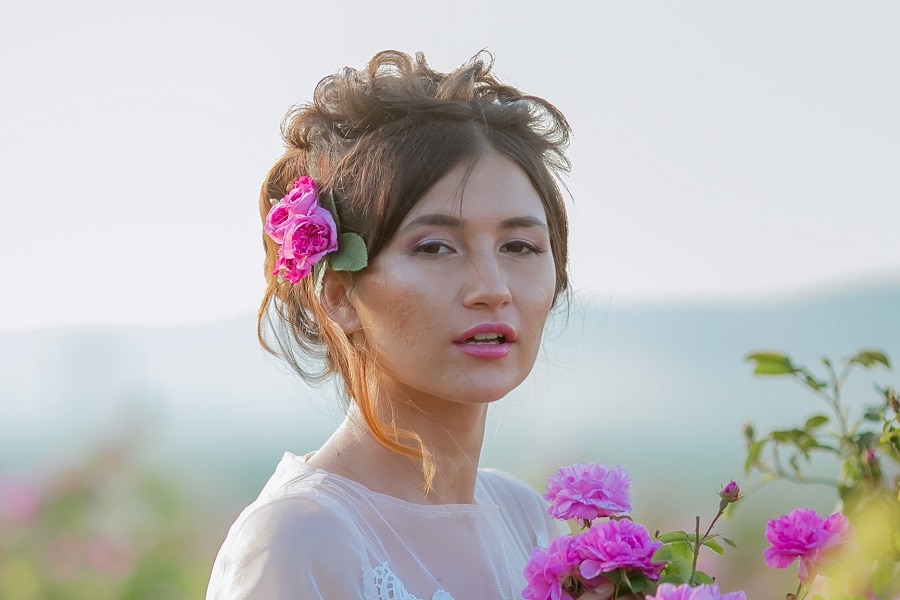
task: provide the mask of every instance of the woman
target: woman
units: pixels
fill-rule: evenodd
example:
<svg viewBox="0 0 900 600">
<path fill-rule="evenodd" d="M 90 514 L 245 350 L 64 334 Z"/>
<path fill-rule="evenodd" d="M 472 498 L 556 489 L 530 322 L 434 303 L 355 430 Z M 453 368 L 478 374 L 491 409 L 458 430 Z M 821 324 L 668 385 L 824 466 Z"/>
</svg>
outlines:
<svg viewBox="0 0 900 600">
<path fill-rule="evenodd" d="M 215 563 L 207 598 L 450 599 L 519 598 L 525 585 L 522 570 L 533 547 L 562 532 L 535 491 L 504 473 L 478 469 L 488 403 L 501 399 L 524 380 L 534 364 L 547 314 L 567 289 L 567 220 L 556 176 L 567 167 L 568 124 L 555 106 L 498 82 L 478 57 L 449 75 L 430 70 L 423 57 L 383 51 L 363 71 L 346 70 L 319 83 L 312 104 L 295 109 L 283 125 L 287 150 L 272 168 L 262 188 L 260 203 L 265 232 L 267 290 L 260 311 L 260 340 L 268 350 L 283 357 L 308 381 L 319 382 L 337 374 L 349 399 L 346 420 L 321 448 L 304 456 L 286 455 L 260 496 L 234 523 Z"/>
</svg>

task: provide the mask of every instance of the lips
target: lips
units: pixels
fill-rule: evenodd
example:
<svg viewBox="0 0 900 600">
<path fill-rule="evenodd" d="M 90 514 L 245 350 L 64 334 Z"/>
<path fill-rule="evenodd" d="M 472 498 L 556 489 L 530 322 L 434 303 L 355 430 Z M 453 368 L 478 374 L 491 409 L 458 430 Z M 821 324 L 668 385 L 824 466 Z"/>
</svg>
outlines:
<svg viewBox="0 0 900 600">
<path fill-rule="evenodd" d="M 502 323 L 484 323 L 476 326 L 463 333 L 453 341 L 457 344 L 463 344 L 471 346 L 492 346 L 502 345 L 514 342 L 516 338 L 515 330 L 509 325 Z"/>
</svg>

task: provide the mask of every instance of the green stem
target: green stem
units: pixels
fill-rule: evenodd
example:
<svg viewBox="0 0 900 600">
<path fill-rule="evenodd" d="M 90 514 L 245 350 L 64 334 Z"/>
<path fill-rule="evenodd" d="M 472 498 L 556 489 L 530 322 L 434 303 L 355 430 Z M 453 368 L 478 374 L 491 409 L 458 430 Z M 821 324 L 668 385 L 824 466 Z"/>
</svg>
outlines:
<svg viewBox="0 0 900 600">
<path fill-rule="evenodd" d="M 774 468 L 768 471 L 775 474 L 780 478 L 798 484 L 819 484 L 837 488 L 840 486 L 840 481 L 822 477 L 799 477 L 793 474 L 784 468 L 781 461 L 777 443 L 771 446 Z M 764 472 L 763 469 L 759 469 Z"/>
<path fill-rule="evenodd" d="M 700 533 L 700 516 L 695 516 L 695 539 L 693 552 L 692 569 L 689 581 L 690 585 L 694 583 L 694 578 L 696 573 L 699 554 L 700 549 L 703 543 L 708 539 L 715 524 L 724 512 L 724 508 L 720 508 L 715 516 L 712 520 L 704 535 L 701 538 Z"/>
<path fill-rule="evenodd" d="M 693 551 L 692 570 L 688 582 L 689 586 L 693 584 L 697 566 L 700 544 L 700 538 L 699 534 L 700 526 L 700 519 L 699 515 L 695 517 L 695 539 Z"/>
</svg>

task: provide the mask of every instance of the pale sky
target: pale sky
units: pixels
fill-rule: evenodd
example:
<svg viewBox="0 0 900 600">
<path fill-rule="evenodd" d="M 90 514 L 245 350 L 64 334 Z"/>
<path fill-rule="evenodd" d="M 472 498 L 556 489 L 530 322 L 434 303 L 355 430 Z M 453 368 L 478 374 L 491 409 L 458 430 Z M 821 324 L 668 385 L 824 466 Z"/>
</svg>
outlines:
<svg viewBox="0 0 900 600">
<path fill-rule="evenodd" d="M 893 2 L 540 2 L 300 2 L 169 1 L 144 3 L 51 0 L 5 6 L 0 19 L 0 195 L 0 330 L 124 324 L 163 325 L 211 321 L 254 311 L 262 291 L 260 225 L 255 201 L 263 175 L 280 152 L 279 123 L 291 104 L 308 100 L 318 79 L 346 65 L 360 67 L 379 49 L 423 50 L 434 67 L 450 70 L 484 47 L 496 54 L 495 72 L 515 86 L 553 101 L 568 116 L 575 133 L 571 154 L 572 268 L 576 290 L 618 301 L 757 300 L 866 283 L 900 283 L 900 4 Z"/>
</svg>

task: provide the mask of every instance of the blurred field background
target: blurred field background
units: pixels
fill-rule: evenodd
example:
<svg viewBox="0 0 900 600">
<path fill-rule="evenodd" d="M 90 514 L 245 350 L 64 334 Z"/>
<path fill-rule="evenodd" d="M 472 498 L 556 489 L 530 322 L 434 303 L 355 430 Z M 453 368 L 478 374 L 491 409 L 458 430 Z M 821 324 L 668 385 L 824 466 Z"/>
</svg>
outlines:
<svg viewBox="0 0 900 600">
<path fill-rule="evenodd" d="M 329 389 L 307 389 L 257 347 L 252 316 L 207 325 L 175 328 L 68 329 L 0 334 L 0 410 L 0 599 L 201 598 L 214 556 L 233 518 L 258 492 L 284 451 L 303 453 L 317 448 L 340 418 L 340 405 Z M 651 528 L 692 528 L 695 513 L 708 520 L 717 507 L 716 491 L 732 477 L 743 483 L 741 427 L 751 420 L 761 429 L 797 424 L 818 408 L 816 400 L 788 381 L 755 378 L 742 358 L 753 349 L 782 349 L 809 366 L 822 354 L 840 358 L 862 347 L 878 347 L 900 358 L 900 285 L 817 294 L 764 304 L 620 305 L 612 298 L 579 298 L 551 325 L 536 371 L 516 392 L 492 407 L 483 465 L 507 469 L 541 489 L 545 477 L 564 464 L 591 460 L 623 465 L 632 475 L 636 518 Z M 827 490 L 774 484 L 749 494 L 735 515 L 719 529 L 740 544 L 723 558 L 707 557 L 705 565 L 727 590 L 745 589 L 751 598 L 778 598 L 791 587 L 794 569 L 779 574 L 762 566 L 764 521 L 801 505 L 829 513 L 836 500 Z M 896 375 L 883 371 L 852 378 L 845 396 L 856 406 L 877 402 L 873 382 L 897 385 Z"/>
<path fill-rule="evenodd" d="M 899 4 L 888 0 L 855 3 L 827 0 L 568 2 L 458 0 L 451 5 L 402 0 L 307 2 L 49 0 L 5 4 L 0 11 L 0 581 L 0 600 L 201 598 L 215 553 L 237 512 L 255 497 L 283 452 L 316 449 L 341 417 L 332 390 L 308 390 L 257 347 L 252 316 L 263 289 L 257 192 L 263 175 L 282 150 L 277 126 L 292 103 L 308 101 L 319 78 L 346 65 L 360 66 L 379 49 L 422 50 L 436 69 L 452 69 L 485 47 L 496 55 L 495 72 L 504 80 L 556 103 L 573 125 L 571 191 L 571 265 L 576 294 L 571 310 L 551 327 L 538 366 L 524 386 L 492 408 L 483 463 L 511 471 L 539 488 L 556 467 L 576 461 L 620 463 L 632 473 L 636 518 L 651 528 L 691 528 L 695 514 L 712 516 L 721 484 L 742 474 L 742 425 L 793 426 L 820 407 L 805 391 L 787 381 L 754 378 L 742 358 L 753 349 L 781 349 L 805 366 L 874 346 L 900 361 L 900 167 Z M 827 490 L 774 486 L 752 492 L 722 530 L 741 546 L 705 567 L 729 590 L 743 588 L 756 600 L 784 597 L 794 572 L 775 573 L 762 567 L 763 521 L 801 505 L 828 512 L 836 502 Z M 872 382 L 897 384 L 896 374 L 878 371 L 851 379 L 847 398 L 862 405 L 876 400 Z"/>
</svg>

